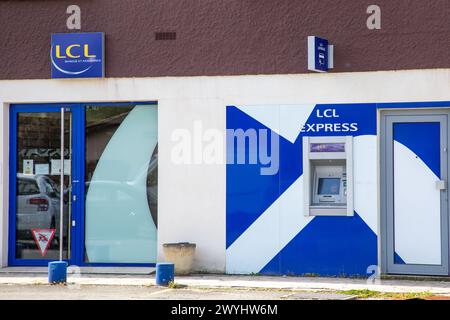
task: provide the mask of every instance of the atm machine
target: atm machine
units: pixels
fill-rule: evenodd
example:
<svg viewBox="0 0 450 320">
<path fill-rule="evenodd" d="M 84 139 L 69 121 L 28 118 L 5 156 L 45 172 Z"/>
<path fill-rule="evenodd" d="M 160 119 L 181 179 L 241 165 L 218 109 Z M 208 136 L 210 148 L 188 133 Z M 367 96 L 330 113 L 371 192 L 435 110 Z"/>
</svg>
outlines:
<svg viewBox="0 0 450 320">
<path fill-rule="evenodd" d="M 354 216 L 353 203 L 353 136 L 328 136 L 326 137 L 303 137 L 303 171 L 304 193 L 304 214 L 307 216 Z"/>
</svg>

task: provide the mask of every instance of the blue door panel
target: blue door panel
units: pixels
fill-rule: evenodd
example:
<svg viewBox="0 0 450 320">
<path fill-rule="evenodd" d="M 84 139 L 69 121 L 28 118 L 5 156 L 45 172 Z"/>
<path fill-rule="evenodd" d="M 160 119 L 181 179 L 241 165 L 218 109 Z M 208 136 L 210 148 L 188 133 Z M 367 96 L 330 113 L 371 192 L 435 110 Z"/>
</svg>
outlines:
<svg viewBox="0 0 450 320">
<path fill-rule="evenodd" d="M 440 122 L 419 122 L 409 123 L 403 122 L 401 123 L 394 123 L 393 128 L 393 139 L 407 147 L 429 167 L 437 177 L 440 177 Z"/>
</svg>

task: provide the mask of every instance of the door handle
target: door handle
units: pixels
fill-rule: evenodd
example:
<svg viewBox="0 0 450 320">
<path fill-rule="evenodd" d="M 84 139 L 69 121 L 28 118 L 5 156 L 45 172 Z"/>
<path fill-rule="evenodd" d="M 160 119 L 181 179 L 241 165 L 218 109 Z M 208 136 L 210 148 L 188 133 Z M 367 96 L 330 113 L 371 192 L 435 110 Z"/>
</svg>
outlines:
<svg viewBox="0 0 450 320">
<path fill-rule="evenodd" d="M 446 190 L 447 188 L 447 184 L 445 180 L 438 180 L 440 181 L 436 181 L 436 186 L 437 190 Z"/>
</svg>

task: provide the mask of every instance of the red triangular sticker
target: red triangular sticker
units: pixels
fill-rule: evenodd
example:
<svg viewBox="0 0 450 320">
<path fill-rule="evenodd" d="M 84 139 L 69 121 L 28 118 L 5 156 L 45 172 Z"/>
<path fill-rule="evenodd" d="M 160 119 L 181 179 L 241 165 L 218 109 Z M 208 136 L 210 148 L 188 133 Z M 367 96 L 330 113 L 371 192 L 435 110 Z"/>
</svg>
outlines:
<svg viewBox="0 0 450 320">
<path fill-rule="evenodd" d="M 33 229 L 32 230 L 32 234 L 34 238 L 38 248 L 40 251 L 43 258 L 46 254 L 48 249 L 55 234 L 56 230 L 57 229 L 43 229 L 35 228 Z"/>
</svg>

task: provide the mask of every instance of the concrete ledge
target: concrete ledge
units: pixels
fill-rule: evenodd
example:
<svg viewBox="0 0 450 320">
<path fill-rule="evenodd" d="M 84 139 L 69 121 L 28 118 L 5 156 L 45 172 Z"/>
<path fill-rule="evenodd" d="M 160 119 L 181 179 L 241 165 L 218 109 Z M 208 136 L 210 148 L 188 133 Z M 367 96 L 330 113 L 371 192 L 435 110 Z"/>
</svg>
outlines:
<svg viewBox="0 0 450 320">
<path fill-rule="evenodd" d="M 90 274 L 94 275 L 96 274 L 103 275 L 101 274 L 122 275 L 149 275 L 155 273 L 155 268 L 151 267 L 79 267 L 81 274 Z M 16 274 L 39 275 L 48 273 L 48 267 L 6 267 L 4 268 L 0 268 L 0 274 L 9 274 L 13 275 Z M 74 267 L 69 265 L 68 270 L 68 274 L 73 273 Z"/>
<path fill-rule="evenodd" d="M 405 275 L 387 274 L 383 274 L 385 275 L 381 275 L 381 279 L 384 280 L 399 280 L 420 281 L 439 281 L 450 282 L 450 277 L 448 276 L 437 276 L 417 275 Z"/>
</svg>

